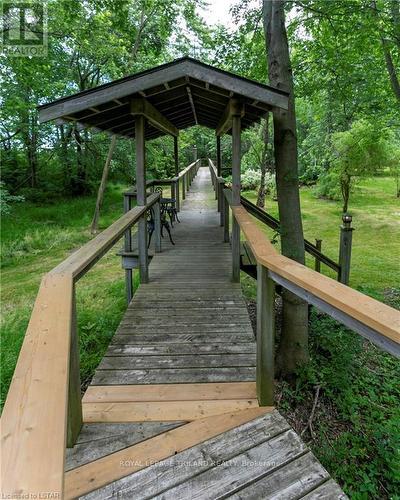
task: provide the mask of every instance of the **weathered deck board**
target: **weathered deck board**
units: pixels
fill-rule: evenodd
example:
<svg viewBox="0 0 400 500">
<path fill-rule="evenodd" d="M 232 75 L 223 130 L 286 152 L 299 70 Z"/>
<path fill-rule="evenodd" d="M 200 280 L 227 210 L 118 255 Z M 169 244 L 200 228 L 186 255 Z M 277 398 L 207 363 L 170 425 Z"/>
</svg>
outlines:
<svg viewBox="0 0 400 500">
<path fill-rule="evenodd" d="M 67 456 L 67 491 L 74 492 L 74 477 L 78 483 L 76 487 L 80 494 L 90 490 L 88 482 L 98 489 L 86 495 L 88 499 L 134 498 L 140 500 L 151 498 L 170 499 L 197 499 L 231 498 L 240 499 L 345 498 L 341 490 L 277 411 L 263 415 L 255 413 L 250 420 L 238 415 L 248 407 L 257 412 L 255 396 L 255 339 L 239 283 L 231 283 L 231 251 L 229 245 L 222 243 L 223 236 L 207 169 L 201 169 L 184 203 L 180 214 L 181 224 L 175 224 L 173 229 L 174 247 L 164 237 L 163 252 L 155 255 L 150 264 L 150 283 L 138 288 L 84 398 L 85 419 L 103 423 L 85 423 L 77 445 Z M 152 449 L 152 438 L 165 431 L 184 424 L 189 420 L 219 412 L 218 408 L 223 408 L 223 414 L 216 418 L 221 426 L 225 417 L 242 408 L 235 418 L 242 418 L 241 422 L 219 433 L 204 434 L 203 441 L 182 429 L 182 435 L 193 442 L 191 446 L 153 465 L 138 466 L 130 472 L 120 470 L 119 458 L 139 458 L 149 450 L 161 459 L 159 444 Z M 90 461 L 99 458 L 100 462 L 89 465 Z M 116 421 L 127 423 L 104 423 L 108 420 Z M 156 436 L 154 443 L 164 443 Z M 168 419 L 181 421 L 166 423 Z"/>
</svg>

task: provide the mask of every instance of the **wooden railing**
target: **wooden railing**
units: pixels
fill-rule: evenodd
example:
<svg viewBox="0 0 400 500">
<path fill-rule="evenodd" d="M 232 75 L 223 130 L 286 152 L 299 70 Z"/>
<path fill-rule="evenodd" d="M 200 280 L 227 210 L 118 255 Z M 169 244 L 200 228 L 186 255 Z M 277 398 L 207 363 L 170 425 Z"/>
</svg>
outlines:
<svg viewBox="0 0 400 500">
<path fill-rule="evenodd" d="M 257 389 L 260 404 L 267 405 L 273 404 L 274 354 L 274 306 L 275 284 L 280 285 L 366 338 L 383 350 L 400 358 L 400 312 L 376 300 L 288 258 L 280 255 L 243 205 L 232 206 L 231 190 L 222 188 L 224 204 L 221 220 L 224 227 L 224 241 L 229 242 L 229 206 L 231 212 L 257 261 Z M 214 185 L 223 184 L 214 174 Z"/>
<path fill-rule="evenodd" d="M 178 211 L 180 211 L 181 201 L 186 199 L 186 194 L 190 187 L 194 178 L 196 175 L 201 164 L 201 160 L 199 159 L 192 163 L 182 170 L 174 177 L 167 179 L 158 179 L 148 180 L 145 185 L 153 191 L 156 186 L 171 186 L 171 197 L 176 199 L 176 207 Z M 132 190 L 125 193 L 127 195 L 135 196 L 135 187 Z"/>
<path fill-rule="evenodd" d="M 65 452 L 66 444 L 73 445 L 82 425 L 82 415 L 79 368 L 79 342 L 76 324 L 75 283 L 135 224 L 142 218 L 150 207 L 156 204 L 159 211 L 159 193 L 148 196 L 147 206 L 137 206 L 133 208 L 96 237 L 87 243 L 47 274 L 42 280 L 4 407 L 1 420 L 2 436 L 2 481 L 1 492 L 4 498 L 62 498 L 63 492 Z"/>
<path fill-rule="evenodd" d="M 315 245 L 308 240 L 304 238 L 305 251 L 310 255 L 315 258 L 315 262 L 318 263 L 317 268 L 320 269 L 320 263 L 324 264 L 336 273 L 339 281 L 340 281 L 341 271 L 341 266 L 326 255 Z M 245 197 L 241 196 L 241 203 L 249 213 L 275 231 L 279 231 L 280 225 L 279 220 L 275 218 L 249 201 Z M 209 165 L 216 198 L 218 201 L 218 210 L 221 215 L 221 225 L 223 225 L 224 213 L 224 199 L 223 190 L 225 187 L 225 178 L 217 176 L 217 170 L 213 162 L 209 159 Z"/>
</svg>

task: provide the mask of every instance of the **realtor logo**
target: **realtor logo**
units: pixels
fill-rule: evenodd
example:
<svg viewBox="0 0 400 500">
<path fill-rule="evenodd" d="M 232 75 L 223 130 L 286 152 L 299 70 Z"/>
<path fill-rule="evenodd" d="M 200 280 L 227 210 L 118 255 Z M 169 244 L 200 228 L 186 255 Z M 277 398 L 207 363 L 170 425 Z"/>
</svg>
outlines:
<svg viewBox="0 0 400 500">
<path fill-rule="evenodd" d="M 47 55 L 47 5 L 43 0 L 3 0 L 1 7 L 1 28 L 2 38 L 0 48 L 0 52 L 6 55 L 15 56 L 43 56 Z"/>
</svg>

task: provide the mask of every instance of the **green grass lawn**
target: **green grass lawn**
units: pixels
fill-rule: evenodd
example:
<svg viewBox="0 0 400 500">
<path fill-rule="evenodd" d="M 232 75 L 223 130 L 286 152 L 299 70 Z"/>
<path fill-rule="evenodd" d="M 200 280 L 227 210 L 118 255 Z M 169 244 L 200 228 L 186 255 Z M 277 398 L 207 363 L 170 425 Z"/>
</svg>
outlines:
<svg viewBox="0 0 400 500">
<path fill-rule="evenodd" d="M 280 382 L 278 407 L 300 433 L 310 413 L 317 384 L 321 386 L 321 395 L 314 422 L 314 436 L 304 435 L 317 456 L 352 498 L 400 498 L 394 493 L 400 491 L 398 474 L 399 466 L 399 364 L 393 358 L 362 342 L 359 336 L 339 326 L 331 320 L 314 312 L 310 330 L 311 364 L 300 372 L 296 388 Z M 11 215 L 2 218 L 2 271 L 1 296 L 2 302 L 1 403 L 5 398 L 42 276 L 76 249 L 91 238 L 89 228 L 95 201 L 94 196 L 54 201 L 52 205 L 39 206 L 29 203 L 15 204 Z M 388 178 L 365 180 L 352 198 L 350 205 L 355 230 L 350 285 L 400 309 L 400 201 L 394 197 L 394 181 Z M 83 382 L 89 380 L 102 356 L 125 310 L 124 275 L 116 252 L 120 242 L 77 284 L 77 303 L 81 358 L 81 376 Z M 316 238 L 323 238 L 323 252 L 337 261 L 341 218 L 340 202 L 316 199 L 311 188 L 302 188 L 301 195 L 305 236 L 312 241 Z M 105 228 L 122 214 L 122 186 L 112 186 L 107 190 L 100 226 Z M 241 283 L 248 298 L 255 297 L 255 281 L 244 276 Z M 266 210 L 277 216 L 277 204 L 267 197 Z M 245 196 L 255 202 L 255 193 L 249 192 Z M 329 269 L 322 265 L 322 272 L 332 276 Z M 312 258 L 307 261 L 313 267 Z"/>
<path fill-rule="evenodd" d="M 82 197 L 73 199 L 57 200 L 52 205 L 40 206 L 29 203 L 15 204 L 11 214 L 2 218 L 2 239 L 1 250 L 2 254 L 1 291 L 2 314 L 1 331 L 2 346 L 1 355 L 1 404 L 5 398 L 42 276 L 92 237 L 89 230 L 95 202 L 95 197 Z M 125 307 L 124 277 L 119 258 L 115 255 L 117 248 L 102 258 L 97 264 L 77 285 L 77 306 L 81 351 L 81 376 L 83 382 L 90 377 L 102 356 L 109 341 L 119 322 Z M 108 190 L 105 200 L 100 223 L 101 228 L 106 227 L 122 214 L 122 187 L 113 187 Z"/>
<path fill-rule="evenodd" d="M 361 185 L 353 194 L 350 201 L 350 212 L 353 216 L 353 245 L 350 280 L 350 286 L 383 300 L 392 288 L 398 287 L 400 282 L 400 199 L 395 197 L 395 181 L 391 178 L 375 178 L 362 181 Z M 338 261 L 341 214 L 341 202 L 319 199 L 315 197 L 313 188 L 303 187 L 301 191 L 301 200 L 302 214 L 305 238 L 314 243 L 316 238 L 322 239 L 322 251 L 334 260 Z M 266 201 L 266 211 L 278 218 L 278 205 L 268 197 Z M 335 277 L 334 272 L 322 264 L 321 271 L 328 276 Z M 244 195 L 251 201 L 255 203 L 257 195 L 253 192 L 248 192 Z M 307 263 L 311 268 L 315 263 L 311 256 L 307 255 Z M 273 231 L 266 230 L 271 235 Z"/>
</svg>

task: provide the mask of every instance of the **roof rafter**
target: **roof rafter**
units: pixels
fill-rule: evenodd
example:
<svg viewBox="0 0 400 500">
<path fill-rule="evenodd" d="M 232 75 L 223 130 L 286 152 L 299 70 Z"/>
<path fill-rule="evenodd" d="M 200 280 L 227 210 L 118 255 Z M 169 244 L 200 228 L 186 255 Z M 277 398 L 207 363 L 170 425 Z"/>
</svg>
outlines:
<svg viewBox="0 0 400 500">
<path fill-rule="evenodd" d="M 196 125 L 197 123 L 198 125 L 198 120 L 195 107 L 194 102 L 191 91 L 189 85 L 187 85 L 186 88 L 189 100 L 192 110 Z"/>
<path fill-rule="evenodd" d="M 163 132 L 171 135 L 177 137 L 179 134 L 179 130 L 162 114 L 151 104 L 147 100 L 143 98 L 135 98 L 131 100 L 131 104 L 130 111 L 132 116 L 138 115 L 142 115 L 155 127 Z"/>
</svg>

